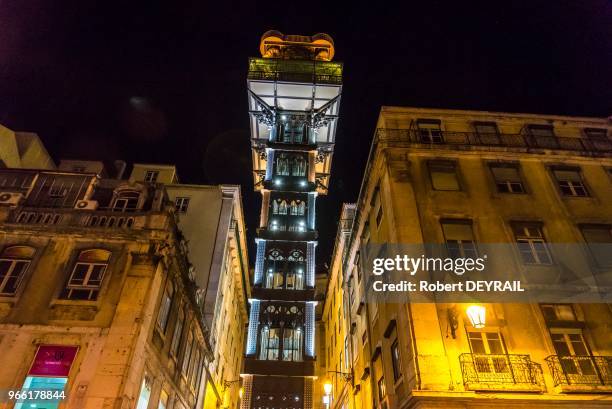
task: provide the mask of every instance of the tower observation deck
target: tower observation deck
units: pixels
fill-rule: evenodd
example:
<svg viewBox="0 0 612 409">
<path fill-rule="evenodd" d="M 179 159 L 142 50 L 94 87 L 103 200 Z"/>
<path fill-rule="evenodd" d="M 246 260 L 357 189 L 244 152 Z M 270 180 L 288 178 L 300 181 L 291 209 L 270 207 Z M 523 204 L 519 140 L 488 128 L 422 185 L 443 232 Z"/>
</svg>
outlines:
<svg viewBox="0 0 612 409">
<path fill-rule="evenodd" d="M 271 408 L 312 408 L 316 353 L 315 346 L 315 253 L 317 242 L 315 207 L 316 197 L 327 194 L 337 124 L 342 83 L 342 63 L 332 62 L 335 52 L 333 40 L 326 33 L 309 36 L 285 35 L 276 31 L 268 31 L 262 37 L 260 44 L 261 57 L 250 58 L 247 85 L 251 135 L 254 186 L 262 195 L 261 217 L 256 240 L 257 248 L 244 371 L 242 409 Z"/>
</svg>

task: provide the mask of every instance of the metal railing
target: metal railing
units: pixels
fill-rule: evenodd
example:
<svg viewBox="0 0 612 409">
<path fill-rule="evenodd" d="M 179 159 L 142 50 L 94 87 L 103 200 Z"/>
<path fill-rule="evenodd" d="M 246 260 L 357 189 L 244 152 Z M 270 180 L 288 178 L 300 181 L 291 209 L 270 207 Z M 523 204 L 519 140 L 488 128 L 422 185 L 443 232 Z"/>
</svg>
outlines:
<svg viewBox="0 0 612 409">
<path fill-rule="evenodd" d="M 552 355 L 545 359 L 552 374 L 555 386 L 562 385 L 586 385 L 597 386 L 599 385 L 612 386 L 612 356 L 564 356 Z"/>
<path fill-rule="evenodd" d="M 260 58 L 251 58 L 249 61 L 248 79 L 255 80 L 296 82 L 309 83 L 316 83 L 340 85 L 342 82 L 342 64 L 335 62 L 316 61 L 304 60 L 291 60 Z"/>
<path fill-rule="evenodd" d="M 432 130 L 423 131 L 416 129 L 398 129 L 378 128 L 376 136 L 379 142 L 390 142 L 396 144 L 406 143 L 410 144 L 414 143 L 432 145 L 465 145 L 518 148 L 545 149 L 591 152 L 612 152 L 612 140 L 606 139 L 593 139 L 577 137 L 538 136 L 519 134 L 490 133 L 486 134 L 474 132 L 452 132 Z"/>
<path fill-rule="evenodd" d="M 510 386 L 519 384 L 536 386 L 542 389 L 544 388 L 544 384 L 541 365 L 532 361 L 529 355 L 503 354 L 483 354 L 463 353 L 459 357 L 464 384 L 467 386 L 475 384 L 490 386 L 493 389 L 504 389 Z"/>
</svg>

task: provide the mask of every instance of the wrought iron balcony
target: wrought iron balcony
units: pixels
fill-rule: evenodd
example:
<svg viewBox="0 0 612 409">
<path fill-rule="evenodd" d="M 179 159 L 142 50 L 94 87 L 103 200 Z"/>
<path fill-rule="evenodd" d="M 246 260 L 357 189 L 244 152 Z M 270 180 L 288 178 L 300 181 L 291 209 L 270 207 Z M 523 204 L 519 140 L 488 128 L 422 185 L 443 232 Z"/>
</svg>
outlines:
<svg viewBox="0 0 612 409">
<path fill-rule="evenodd" d="M 564 356 L 552 355 L 545 359 L 552 374 L 555 386 L 564 385 L 603 386 L 612 387 L 612 356 Z"/>
<path fill-rule="evenodd" d="M 342 81 L 342 64 L 337 62 L 318 61 L 306 60 L 294 60 L 263 58 L 249 58 L 249 65 L 248 80 L 278 81 L 282 81 L 304 83 L 311 83 L 341 85 Z"/>
<path fill-rule="evenodd" d="M 481 354 L 463 353 L 459 357 L 465 389 L 474 390 L 524 391 L 543 392 L 545 389 L 541 365 L 537 363 L 532 362 L 529 355 L 491 354 Z"/>
<path fill-rule="evenodd" d="M 536 136 L 531 135 L 494 133 L 485 134 L 474 132 L 461 132 L 433 131 L 422 132 L 417 129 L 398 129 L 378 128 L 377 133 L 377 142 L 384 143 L 390 143 L 401 146 L 403 144 L 448 145 L 479 146 L 509 148 L 544 149 L 596 153 L 612 153 L 612 140 L 603 138 L 595 139 L 580 137 Z"/>
</svg>

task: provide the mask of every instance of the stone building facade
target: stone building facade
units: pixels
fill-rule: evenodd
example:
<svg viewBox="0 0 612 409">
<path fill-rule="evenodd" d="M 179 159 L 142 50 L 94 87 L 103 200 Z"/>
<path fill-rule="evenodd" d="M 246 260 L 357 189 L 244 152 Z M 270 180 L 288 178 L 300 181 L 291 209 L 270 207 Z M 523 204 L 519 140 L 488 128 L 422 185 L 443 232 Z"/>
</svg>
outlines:
<svg viewBox="0 0 612 409">
<path fill-rule="evenodd" d="M 230 211 L 210 222 L 229 226 L 221 234 L 200 238 L 201 242 L 190 242 L 181 228 L 175 204 L 168 195 L 169 188 L 161 182 L 104 177 L 98 162 L 64 161 L 57 170 L 0 169 L 0 195 L 11 198 L 0 205 L 0 345 L 3 351 L 0 385 L 1 389 L 48 388 L 64 392 L 65 400 L 48 403 L 43 407 L 168 409 L 234 407 L 238 399 L 238 390 L 228 388 L 227 376 L 236 377 L 242 362 L 236 359 L 224 370 L 219 369 L 219 354 L 229 354 L 230 342 L 238 352 L 242 347 L 241 334 L 246 321 L 245 296 L 248 280 L 240 271 L 249 269 L 246 253 L 238 254 L 237 248 L 244 248 L 244 224 L 238 187 L 209 187 L 230 199 Z M 206 293 L 196 279 L 196 269 L 189 256 L 199 245 L 215 247 L 219 253 L 218 284 L 208 290 L 226 294 L 218 305 L 213 302 L 212 322 L 218 314 L 233 314 L 233 319 L 225 319 L 228 334 L 238 334 L 235 339 L 221 339 L 204 316 L 210 312 L 205 308 Z M 15 404 L 5 400 L 0 407 L 29 408 L 32 402 Z M 191 212 L 203 211 L 193 206 Z"/>
<path fill-rule="evenodd" d="M 476 327 L 467 314 L 465 303 L 382 303 L 367 295 L 361 251 L 368 243 L 441 243 L 450 251 L 477 251 L 479 243 L 506 243 L 514 249 L 506 267 L 532 273 L 554 272 L 557 267 L 554 243 L 577 243 L 584 247 L 583 260 L 605 276 L 612 268 L 609 255 L 590 253 L 591 246 L 612 242 L 612 151 L 610 119 L 394 107 L 382 107 L 357 204 L 345 205 L 332 264 L 324 314 L 329 370 L 347 374 L 327 377 L 333 386 L 331 408 L 465 408 L 482 407 L 603 408 L 612 405 L 612 312 L 609 304 L 582 304 L 567 302 L 556 304 L 487 303 L 476 306 L 486 313 L 486 322 Z"/>
</svg>

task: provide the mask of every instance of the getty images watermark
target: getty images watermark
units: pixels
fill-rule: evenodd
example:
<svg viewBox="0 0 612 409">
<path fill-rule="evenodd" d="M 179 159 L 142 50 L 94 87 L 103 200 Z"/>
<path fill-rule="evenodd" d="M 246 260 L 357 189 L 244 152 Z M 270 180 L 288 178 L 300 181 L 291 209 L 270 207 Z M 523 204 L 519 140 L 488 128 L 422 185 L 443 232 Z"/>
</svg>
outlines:
<svg viewBox="0 0 612 409">
<path fill-rule="evenodd" d="M 612 266 L 602 268 L 596 264 L 594 254 L 612 254 L 612 244 L 605 248 L 598 248 L 598 253 L 579 244 L 549 244 L 545 247 L 517 247 L 507 243 L 499 244 L 480 244 L 476 247 L 463 248 L 455 247 L 451 249 L 457 256 L 449 256 L 450 251 L 445 245 L 433 244 L 369 244 L 361 249 L 360 267 L 367 277 L 368 301 L 375 297 L 378 302 L 551 302 L 612 302 Z"/>
</svg>

